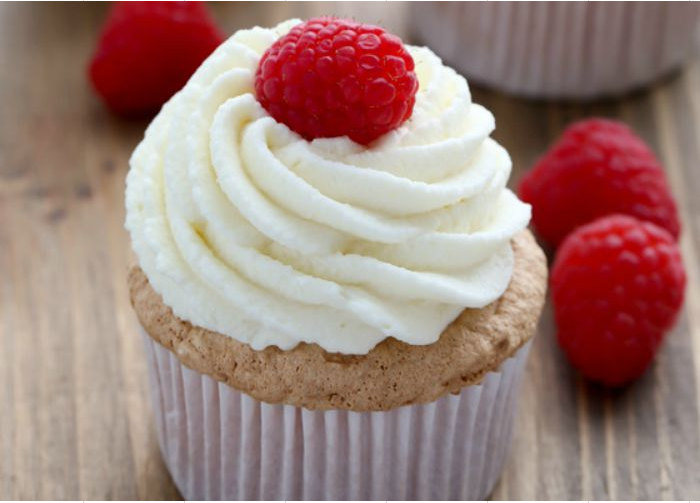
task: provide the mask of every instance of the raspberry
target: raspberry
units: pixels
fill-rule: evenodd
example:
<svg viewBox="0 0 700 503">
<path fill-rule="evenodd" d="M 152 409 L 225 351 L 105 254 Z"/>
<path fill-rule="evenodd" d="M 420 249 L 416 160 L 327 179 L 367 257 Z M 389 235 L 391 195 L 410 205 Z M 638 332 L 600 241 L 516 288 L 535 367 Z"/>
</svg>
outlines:
<svg viewBox="0 0 700 503">
<path fill-rule="evenodd" d="M 678 239 L 680 228 L 676 206 L 659 162 L 644 142 L 622 123 L 601 119 L 589 119 L 574 124 L 567 128 L 560 139 L 523 178 L 519 187 L 520 198 L 533 205 L 533 225 L 541 237 L 555 247 L 574 229 L 599 217 L 615 213 L 627 214 L 660 225 Z"/>
<path fill-rule="evenodd" d="M 117 2 L 112 9 L 102 30 L 96 50 L 89 64 L 89 76 L 96 91 L 114 112 L 127 116 L 139 116 L 155 112 L 176 92 L 182 87 L 201 63 L 223 40 L 222 35 L 212 22 L 202 2 Z"/>
<path fill-rule="evenodd" d="M 311 19 L 295 26 L 290 32 L 276 41 L 262 56 L 256 74 L 255 87 L 257 99 L 273 118 L 285 124 L 308 140 L 323 137 L 347 136 L 358 143 L 366 144 L 400 125 L 410 117 L 413 109 L 418 83 L 414 70 L 414 62 L 399 38 L 378 27 L 343 19 L 323 17 Z"/>
<path fill-rule="evenodd" d="M 599 219 L 577 229 L 565 239 L 557 253 L 551 275 L 551 292 L 558 329 L 558 341 L 572 364 L 588 378 L 610 386 L 623 385 L 640 376 L 649 365 L 667 330 L 672 326 L 682 304 L 686 277 L 679 249 L 671 234 L 659 226 L 624 215 L 617 214 Z"/>
</svg>

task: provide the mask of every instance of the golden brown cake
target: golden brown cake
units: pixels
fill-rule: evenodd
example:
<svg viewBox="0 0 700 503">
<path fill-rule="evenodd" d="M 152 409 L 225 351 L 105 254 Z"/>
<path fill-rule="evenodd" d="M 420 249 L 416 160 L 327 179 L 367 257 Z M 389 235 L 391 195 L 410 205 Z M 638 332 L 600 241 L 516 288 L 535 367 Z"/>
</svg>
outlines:
<svg viewBox="0 0 700 503">
<path fill-rule="evenodd" d="M 194 326 L 176 317 L 152 288 L 142 270 L 136 265 L 128 275 L 132 304 L 146 332 L 155 340 L 175 353 L 183 364 L 264 402 L 289 404 L 314 409 L 386 410 L 405 405 L 432 401 L 449 392 L 456 393 L 463 387 L 477 383 L 485 373 L 495 369 L 533 336 L 545 297 L 547 271 L 545 257 L 529 231 L 524 231 L 512 240 L 515 257 L 515 267 L 511 281 L 504 295 L 496 301 L 482 309 L 465 309 L 457 319 L 448 326 L 436 343 L 424 346 L 410 345 L 389 337 L 366 355 L 345 355 L 326 352 L 317 345 L 303 343 L 288 352 L 271 346 L 259 352 L 227 336 Z"/>
</svg>

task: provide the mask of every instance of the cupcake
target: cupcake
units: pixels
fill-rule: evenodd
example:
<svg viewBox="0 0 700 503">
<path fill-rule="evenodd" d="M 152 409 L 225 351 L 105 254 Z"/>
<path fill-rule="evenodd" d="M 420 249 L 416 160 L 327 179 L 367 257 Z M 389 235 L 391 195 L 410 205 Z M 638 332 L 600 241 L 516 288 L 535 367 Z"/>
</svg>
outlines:
<svg viewBox="0 0 700 503">
<path fill-rule="evenodd" d="M 510 93 L 531 97 L 592 99 L 600 96 L 619 94 L 648 84 L 677 67 L 689 52 L 697 28 L 700 6 L 693 2 L 416 2 L 412 17 L 416 35 L 471 80 Z"/>
<path fill-rule="evenodd" d="M 527 229 L 531 209 L 505 187 L 512 167 L 508 153 L 489 136 L 496 124 L 490 111 L 472 102 L 467 82 L 428 49 L 408 46 L 380 28 L 329 17 L 240 31 L 222 44 L 157 115 L 131 158 L 126 190 L 127 226 L 138 262 L 127 277 L 132 303 L 143 328 L 160 447 L 172 477 L 185 499 L 478 499 L 488 496 L 504 464 L 526 358 L 545 296 L 546 259 Z"/>
</svg>

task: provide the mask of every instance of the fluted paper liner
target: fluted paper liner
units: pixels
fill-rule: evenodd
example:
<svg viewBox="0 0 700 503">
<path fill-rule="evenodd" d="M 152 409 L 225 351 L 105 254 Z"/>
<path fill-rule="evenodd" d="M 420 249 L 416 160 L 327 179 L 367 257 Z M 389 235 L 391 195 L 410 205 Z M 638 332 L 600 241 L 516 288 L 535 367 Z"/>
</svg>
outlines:
<svg viewBox="0 0 700 503">
<path fill-rule="evenodd" d="M 700 15 L 700 4 L 693 2 L 415 2 L 411 19 L 420 40 L 471 80 L 516 94 L 539 97 L 586 98 L 619 93 L 647 84 L 677 66 L 690 51 Z"/>
<path fill-rule="evenodd" d="M 264 403 L 181 364 L 174 354 L 144 334 L 159 443 L 168 468 L 183 497 L 189 500 L 299 500 L 344 500 L 483 499 L 490 493 L 502 470 L 510 441 L 519 387 L 530 344 L 525 345 L 501 365 L 499 371 L 488 373 L 481 384 L 464 387 L 458 395 L 446 395 L 431 403 L 406 406 L 383 412 L 314 411 L 288 405 Z"/>
</svg>

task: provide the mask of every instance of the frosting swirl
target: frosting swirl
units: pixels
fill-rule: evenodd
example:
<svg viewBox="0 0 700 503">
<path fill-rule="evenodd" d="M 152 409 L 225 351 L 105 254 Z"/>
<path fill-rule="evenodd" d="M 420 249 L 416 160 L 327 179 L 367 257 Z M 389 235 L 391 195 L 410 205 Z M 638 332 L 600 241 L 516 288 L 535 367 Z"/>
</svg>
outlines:
<svg viewBox="0 0 700 503">
<path fill-rule="evenodd" d="M 178 317 L 261 349 L 272 344 L 288 350 L 300 342 L 316 343 L 327 351 L 362 355 L 390 335 L 409 344 L 431 344 L 465 307 L 481 308 L 499 297 L 507 287 L 514 267 L 510 239 L 528 224 L 531 209 L 505 188 L 512 164 L 506 151 L 489 137 L 495 126 L 493 115 L 472 102 L 467 82 L 427 48 L 408 47 L 415 61 L 419 85 L 413 117 L 366 149 L 345 137 L 307 141 L 270 117 L 255 99 L 253 83 L 258 60 L 266 48 L 298 21 L 290 20 L 272 29 L 255 28 L 236 32 L 205 61 L 182 90 L 163 107 L 132 156 L 126 194 L 127 226 L 140 264 L 155 289 Z"/>
</svg>

